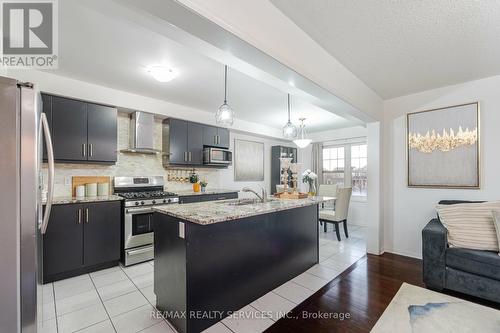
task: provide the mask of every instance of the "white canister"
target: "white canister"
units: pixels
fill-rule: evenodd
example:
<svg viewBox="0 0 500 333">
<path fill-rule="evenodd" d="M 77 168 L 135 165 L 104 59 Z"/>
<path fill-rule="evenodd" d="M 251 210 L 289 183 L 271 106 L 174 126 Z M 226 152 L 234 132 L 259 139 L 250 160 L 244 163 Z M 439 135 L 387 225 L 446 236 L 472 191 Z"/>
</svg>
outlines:
<svg viewBox="0 0 500 333">
<path fill-rule="evenodd" d="M 85 185 L 85 196 L 89 197 L 93 197 L 97 196 L 97 183 L 89 183 Z"/>
<path fill-rule="evenodd" d="M 108 196 L 109 194 L 109 183 L 99 183 L 97 186 L 97 195 L 100 196 Z"/>
<path fill-rule="evenodd" d="M 83 185 L 78 185 L 80 186 L 76 186 L 75 193 L 76 197 L 84 197 L 85 195 L 85 186 Z"/>
</svg>

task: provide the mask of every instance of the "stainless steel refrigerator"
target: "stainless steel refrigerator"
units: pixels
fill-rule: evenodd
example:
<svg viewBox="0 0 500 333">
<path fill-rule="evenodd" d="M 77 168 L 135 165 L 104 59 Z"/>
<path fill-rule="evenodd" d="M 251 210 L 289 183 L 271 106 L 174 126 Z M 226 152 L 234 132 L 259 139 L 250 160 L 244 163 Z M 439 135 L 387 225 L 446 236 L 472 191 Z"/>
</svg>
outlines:
<svg viewBox="0 0 500 333">
<path fill-rule="evenodd" d="M 46 230 L 51 207 L 54 181 L 54 169 L 52 143 L 45 114 L 41 113 L 41 97 L 32 84 L 19 82 L 8 78 L 0 77 L 0 140 L 1 146 L 0 169 L 0 221 L 0 332 L 10 333 L 23 332 L 39 332 L 42 325 L 43 302 L 42 273 L 42 235 Z M 42 152 L 42 137 L 45 138 L 48 161 L 47 202 L 44 211 L 41 202 L 42 180 L 41 166 Z"/>
</svg>

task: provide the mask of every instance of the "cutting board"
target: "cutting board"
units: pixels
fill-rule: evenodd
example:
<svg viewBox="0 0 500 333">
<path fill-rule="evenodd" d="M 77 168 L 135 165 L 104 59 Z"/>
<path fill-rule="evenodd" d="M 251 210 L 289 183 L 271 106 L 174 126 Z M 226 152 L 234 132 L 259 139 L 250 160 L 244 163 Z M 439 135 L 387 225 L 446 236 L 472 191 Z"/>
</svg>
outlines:
<svg viewBox="0 0 500 333">
<path fill-rule="evenodd" d="M 72 195 L 76 197 L 76 187 L 82 185 L 84 185 L 90 183 L 108 183 L 109 185 L 110 193 L 112 188 L 111 185 L 110 176 L 73 176 L 72 178 Z"/>
</svg>

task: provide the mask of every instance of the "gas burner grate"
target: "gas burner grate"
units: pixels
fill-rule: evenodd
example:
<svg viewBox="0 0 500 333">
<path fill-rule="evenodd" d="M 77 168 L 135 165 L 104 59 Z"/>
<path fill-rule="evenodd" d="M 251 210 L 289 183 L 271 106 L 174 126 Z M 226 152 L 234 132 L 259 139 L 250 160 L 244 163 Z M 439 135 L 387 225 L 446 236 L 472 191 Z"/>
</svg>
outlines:
<svg viewBox="0 0 500 333">
<path fill-rule="evenodd" d="M 119 193 L 118 195 L 126 199 L 145 199 L 162 198 L 166 198 L 176 196 L 176 194 L 171 192 L 161 191 L 139 191 L 135 192 L 131 192 Z"/>
</svg>

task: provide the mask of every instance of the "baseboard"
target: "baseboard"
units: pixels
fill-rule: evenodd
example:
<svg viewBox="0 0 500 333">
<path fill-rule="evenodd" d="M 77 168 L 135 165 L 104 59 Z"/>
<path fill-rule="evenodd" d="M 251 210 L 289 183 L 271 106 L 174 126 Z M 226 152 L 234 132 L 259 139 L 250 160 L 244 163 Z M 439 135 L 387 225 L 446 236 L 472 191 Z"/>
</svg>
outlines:
<svg viewBox="0 0 500 333">
<path fill-rule="evenodd" d="M 70 271 L 63 272 L 44 276 L 43 280 L 43 284 L 49 283 L 69 278 L 81 275 L 108 268 L 113 267 L 119 265 L 119 260 L 104 263 L 91 266 L 84 266 L 80 268 Z"/>
<path fill-rule="evenodd" d="M 353 226 L 357 227 L 361 227 L 365 228 L 367 227 L 366 225 L 353 223 L 348 220 L 348 227 Z"/>
<path fill-rule="evenodd" d="M 404 256 L 410 257 L 418 259 L 422 259 L 422 254 L 420 253 L 415 253 L 406 251 L 391 249 L 384 249 L 384 252 L 386 252 Z"/>
</svg>

